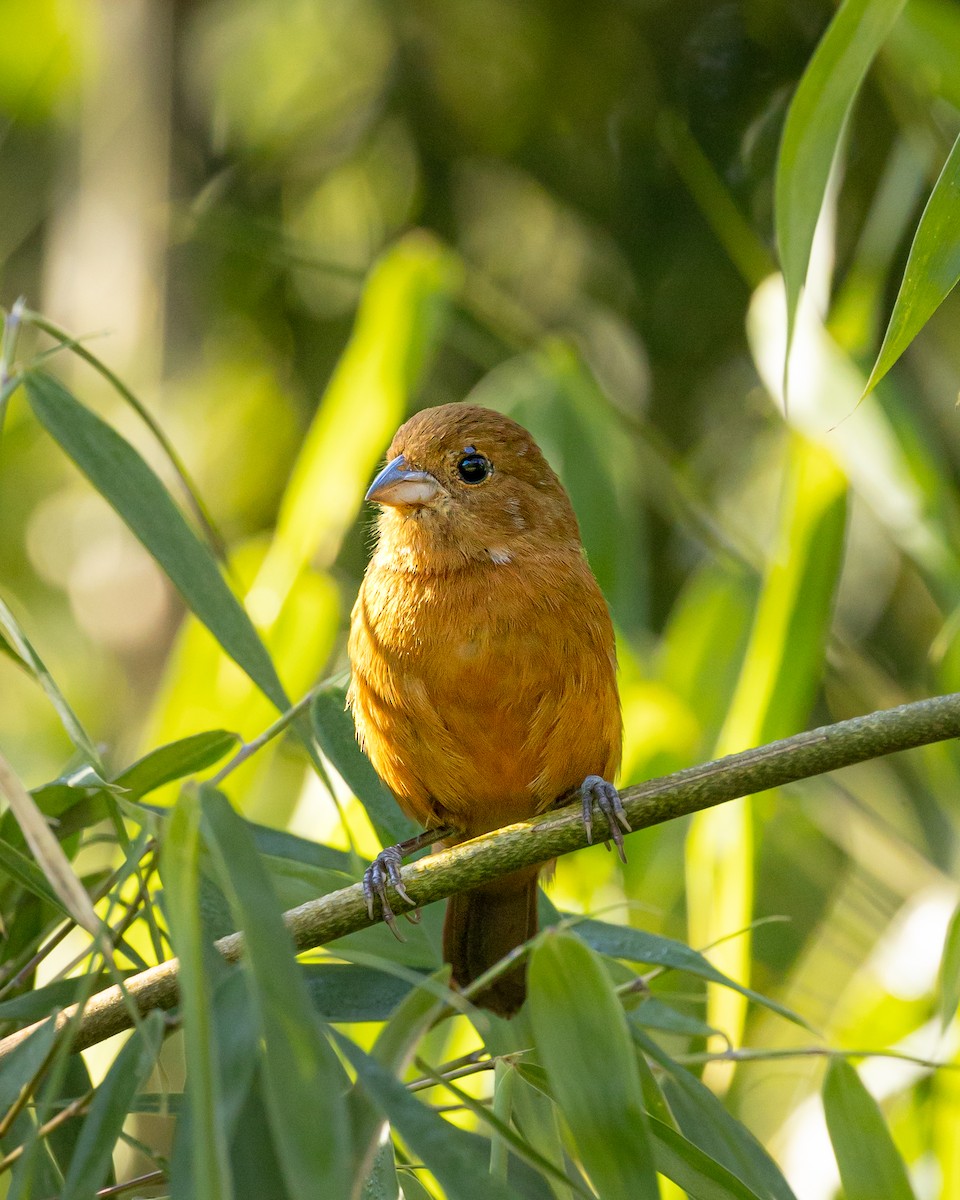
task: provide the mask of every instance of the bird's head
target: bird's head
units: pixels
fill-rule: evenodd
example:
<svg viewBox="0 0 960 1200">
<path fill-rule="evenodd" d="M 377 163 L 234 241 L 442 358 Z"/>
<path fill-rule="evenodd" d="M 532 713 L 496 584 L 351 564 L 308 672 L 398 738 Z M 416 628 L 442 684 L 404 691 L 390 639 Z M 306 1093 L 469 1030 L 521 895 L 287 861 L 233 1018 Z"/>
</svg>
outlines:
<svg viewBox="0 0 960 1200">
<path fill-rule="evenodd" d="M 528 551 L 563 545 L 579 548 L 579 530 L 565 490 L 527 430 L 499 412 L 458 402 L 424 410 L 409 419 L 397 432 L 387 453 L 387 464 L 369 488 L 367 499 L 380 505 L 380 551 L 406 562 L 411 569 L 455 567 L 473 559 L 505 564 Z"/>
</svg>

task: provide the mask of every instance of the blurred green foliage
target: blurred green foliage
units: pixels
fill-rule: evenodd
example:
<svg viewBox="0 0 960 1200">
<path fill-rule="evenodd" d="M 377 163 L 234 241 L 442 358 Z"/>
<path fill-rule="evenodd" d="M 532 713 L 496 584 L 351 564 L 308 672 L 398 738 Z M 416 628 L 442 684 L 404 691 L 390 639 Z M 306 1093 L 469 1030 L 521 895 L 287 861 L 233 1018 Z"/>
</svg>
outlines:
<svg viewBox="0 0 960 1200">
<path fill-rule="evenodd" d="M 68 922 L 9 809 L 0 814 L 0 1033 L 177 951 L 184 957 L 183 1036 L 146 1021 L 126 1043 L 69 1058 L 38 1033 L 0 1068 L 0 1196 L 79 1195 L 152 1170 L 158 1196 L 310 1196 L 318 1171 L 338 1193 L 369 1178 L 364 1196 L 557 1196 L 647 1194 L 829 1200 L 837 1194 L 960 1196 L 960 1095 L 952 1071 L 873 1057 L 856 1072 L 819 1051 L 887 1049 L 957 1063 L 959 758 L 951 745 L 873 763 L 632 837 L 625 868 L 598 847 L 560 861 L 546 914 L 600 914 L 534 949 L 535 1005 L 513 1024 L 462 1015 L 435 1025 L 443 983 L 410 984 L 439 968 L 437 912 L 396 946 L 382 927 L 349 937 L 297 973 L 278 938 L 277 910 L 356 878 L 389 823 L 380 793 L 346 752 L 337 700 L 346 670 L 345 629 L 370 539 L 361 496 L 397 425 L 415 408 L 465 397 L 507 411 L 531 429 L 567 485 L 618 630 L 626 738 L 624 784 L 818 724 L 960 686 L 960 361 L 956 195 L 960 10 L 951 0 L 848 1 L 836 25 L 829 0 L 721 2 L 342 0 L 0 2 L 0 303 L 30 306 L 0 358 L 0 742 L 114 933 L 112 963 Z M 197 525 L 178 467 L 109 378 L 44 334 L 31 311 L 55 321 L 130 387 L 178 451 L 218 531 Z M 222 779 L 239 820 L 211 788 L 181 791 L 181 780 L 221 769 L 240 737 L 248 742 L 322 679 L 331 685 L 306 716 Z M 224 966 L 208 942 L 241 922 L 252 939 L 251 972 Z M 590 1055 L 564 1055 L 562 1035 L 607 1047 L 610 1088 L 591 1104 Z M 642 1130 L 605 1161 L 614 1129 L 596 1105 L 617 1097 Z M 710 983 L 673 938 L 704 949 L 741 990 Z M 796 307 L 785 400 L 786 293 Z M 571 1010 L 571 979 L 590 995 L 583 1014 Z M 750 1051 L 735 1067 L 723 1038 Z M 3 386 L 25 368 L 27 389 Z"/>
</svg>

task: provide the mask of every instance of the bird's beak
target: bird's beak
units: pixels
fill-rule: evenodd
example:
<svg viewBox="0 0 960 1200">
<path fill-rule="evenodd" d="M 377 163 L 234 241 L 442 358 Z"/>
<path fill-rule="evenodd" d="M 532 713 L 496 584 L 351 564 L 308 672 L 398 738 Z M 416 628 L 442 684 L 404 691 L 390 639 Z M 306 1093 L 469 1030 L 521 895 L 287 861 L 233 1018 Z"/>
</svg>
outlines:
<svg viewBox="0 0 960 1200">
<path fill-rule="evenodd" d="M 437 496 L 442 489 L 434 476 L 424 471 L 409 469 L 402 455 L 389 462 L 375 479 L 366 494 L 366 500 L 385 505 L 418 507 L 427 504 Z"/>
</svg>

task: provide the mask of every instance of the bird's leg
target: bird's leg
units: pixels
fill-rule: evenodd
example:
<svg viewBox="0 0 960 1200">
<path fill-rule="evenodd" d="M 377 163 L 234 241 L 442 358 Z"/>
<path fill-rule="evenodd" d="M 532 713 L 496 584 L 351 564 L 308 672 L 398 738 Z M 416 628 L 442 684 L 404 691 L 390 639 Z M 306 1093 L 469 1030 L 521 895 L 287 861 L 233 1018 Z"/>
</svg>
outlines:
<svg viewBox="0 0 960 1200">
<path fill-rule="evenodd" d="M 375 901 L 379 899 L 382 917 L 398 940 L 404 941 L 387 895 L 387 884 L 391 885 L 404 902 L 415 906 L 415 902 L 408 894 L 403 884 L 400 871 L 404 858 L 430 844 L 456 832 L 446 827 L 429 829 L 400 843 L 384 848 L 363 874 L 362 887 L 369 916 L 373 920 L 375 913 Z M 404 914 L 413 924 L 420 920 L 419 909 Z"/>
<path fill-rule="evenodd" d="M 625 813 L 618 791 L 613 785 L 597 775 L 590 775 L 585 778 L 579 789 L 582 806 L 582 817 L 589 844 L 593 842 L 593 809 L 594 803 L 607 820 L 610 836 L 614 842 L 621 861 L 626 862 L 624 847 L 623 831 L 633 832 Z M 609 840 L 605 840 L 605 846 L 609 850 Z"/>
</svg>

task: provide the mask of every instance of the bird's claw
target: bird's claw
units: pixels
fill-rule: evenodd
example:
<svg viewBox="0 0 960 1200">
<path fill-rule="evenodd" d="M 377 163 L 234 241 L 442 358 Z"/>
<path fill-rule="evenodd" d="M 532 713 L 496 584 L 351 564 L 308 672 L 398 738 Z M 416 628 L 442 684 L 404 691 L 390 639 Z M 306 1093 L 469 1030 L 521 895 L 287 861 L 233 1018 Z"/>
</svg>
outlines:
<svg viewBox="0 0 960 1200">
<path fill-rule="evenodd" d="M 609 835 L 615 844 L 621 861 L 626 862 L 624 846 L 623 832 L 632 832 L 617 789 L 610 783 L 595 774 L 585 778 L 580 788 L 583 818 L 588 844 L 593 842 L 593 812 L 594 804 L 606 818 L 609 829 Z M 609 840 L 605 840 L 605 845 L 609 850 Z"/>
<path fill-rule="evenodd" d="M 362 890 L 370 920 L 375 918 L 376 901 L 379 900 L 382 918 L 399 941 L 405 941 L 396 922 L 396 916 L 389 901 L 387 891 L 388 883 L 404 902 L 412 906 L 416 904 L 405 889 L 400 872 L 403 860 L 403 852 L 400 846 L 390 846 L 381 851 L 363 874 Z M 418 923 L 420 919 L 420 908 L 415 908 L 405 916 L 413 923 Z"/>
</svg>

